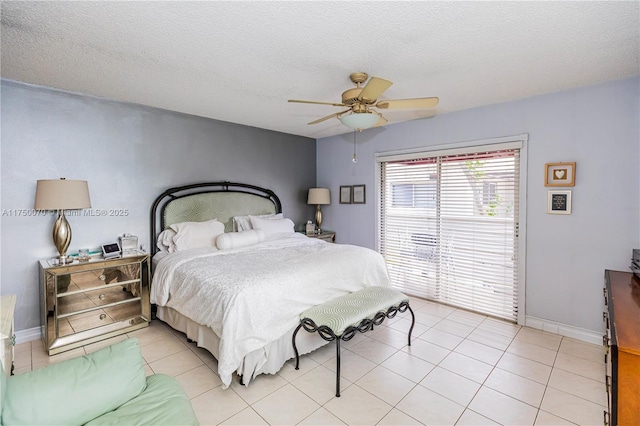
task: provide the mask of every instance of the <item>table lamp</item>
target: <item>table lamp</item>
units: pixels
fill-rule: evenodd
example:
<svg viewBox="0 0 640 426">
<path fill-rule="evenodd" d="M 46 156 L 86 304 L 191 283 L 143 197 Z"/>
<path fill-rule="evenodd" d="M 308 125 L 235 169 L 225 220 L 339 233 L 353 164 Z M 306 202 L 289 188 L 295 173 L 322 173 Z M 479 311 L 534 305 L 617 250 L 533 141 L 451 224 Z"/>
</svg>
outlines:
<svg viewBox="0 0 640 426">
<path fill-rule="evenodd" d="M 59 253 L 58 258 L 61 264 L 69 263 L 69 258 L 66 253 L 71 241 L 72 233 L 71 228 L 65 216 L 64 210 L 91 208 L 87 181 L 73 180 L 68 180 L 62 178 L 58 180 L 37 180 L 35 203 L 33 207 L 37 210 L 56 210 L 59 214 L 53 228 L 53 241 Z"/>
<path fill-rule="evenodd" d="M 308 194 L 308 204 L 314 205 L 313 204 L 317 205 L 315 216 L 316 223 L 318 227 L 318 232 L 321 233 L 322 215 L 321 209 L 321 205 L 330 205 L 330 192 L 328 188 L 310 188 Z"/>
</svg>

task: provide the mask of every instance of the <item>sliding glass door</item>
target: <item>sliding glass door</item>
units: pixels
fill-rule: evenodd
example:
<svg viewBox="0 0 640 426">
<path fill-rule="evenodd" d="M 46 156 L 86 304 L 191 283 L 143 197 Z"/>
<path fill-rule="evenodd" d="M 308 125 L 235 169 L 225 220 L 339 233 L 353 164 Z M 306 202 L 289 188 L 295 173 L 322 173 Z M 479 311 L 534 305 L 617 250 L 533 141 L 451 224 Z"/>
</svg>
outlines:
<svg viewBox="0 0 640 426">
<path fill-rule="evenodd" d="M 518 271 L 519 159 L 520 149 L 511 144 L 501 149 L 480 150 L 475 148 L 378 157 L 380 170 L 379 225 L 379 250 L 386 260 L 393 285 L 403 292 L 517 322 L 518 308 Z"/>
</svg>

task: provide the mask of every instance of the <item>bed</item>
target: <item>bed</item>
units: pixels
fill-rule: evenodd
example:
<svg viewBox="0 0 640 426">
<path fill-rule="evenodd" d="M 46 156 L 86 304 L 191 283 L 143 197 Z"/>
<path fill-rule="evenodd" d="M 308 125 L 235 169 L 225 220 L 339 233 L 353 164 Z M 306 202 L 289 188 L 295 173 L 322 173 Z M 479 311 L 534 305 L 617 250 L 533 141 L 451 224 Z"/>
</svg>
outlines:
<svg viewBox="0 0 640 426">
<path fill-rule="evenodd" d="M 390 286 L 385 262 L 378 252 L 362 247 L 330 243 L 294 232 L 294 224 L 283 214 L 280 200 L 273 191 L 252 185 L 226 182 L 192 184 L 168 189 L 157 197 L 151 208 L 152 268 L 151 303 L 155 305 L 157 317 L 213 354 L 218 361 L 218 373 L 225 387 L 229 387 L 235 372 L 246 386 L 258 374 L 275 374 L 294 355 L 291 339 L 301 312 L 311 307 L 369 286 Z M 301 354 L 310 352 L 327 343 L 317 335 L 305 333 L 298 336 L 297 345 Z"/>
</svg>

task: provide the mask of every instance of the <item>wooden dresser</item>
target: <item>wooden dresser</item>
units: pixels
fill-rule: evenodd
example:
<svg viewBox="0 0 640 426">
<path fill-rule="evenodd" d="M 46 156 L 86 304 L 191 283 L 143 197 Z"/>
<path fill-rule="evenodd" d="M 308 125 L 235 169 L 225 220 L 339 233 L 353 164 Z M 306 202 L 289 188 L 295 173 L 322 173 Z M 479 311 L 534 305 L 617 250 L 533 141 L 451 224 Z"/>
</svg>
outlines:
<svg viewBox="0 0 640 426">
<path fill-rule="evenodd" d="M 605 360 L 607 364 L 606 383 L 608 398 L 608 410 L 604 414 L 604 425 L 640 425 L 640 285 L 634 279 L 632 273 L 606 270 L 604 296 L 606 310 L 603 315 L 606 326 L 606 333 L 603 339 L 603 343 L 606 351 Z"/>
</svg>

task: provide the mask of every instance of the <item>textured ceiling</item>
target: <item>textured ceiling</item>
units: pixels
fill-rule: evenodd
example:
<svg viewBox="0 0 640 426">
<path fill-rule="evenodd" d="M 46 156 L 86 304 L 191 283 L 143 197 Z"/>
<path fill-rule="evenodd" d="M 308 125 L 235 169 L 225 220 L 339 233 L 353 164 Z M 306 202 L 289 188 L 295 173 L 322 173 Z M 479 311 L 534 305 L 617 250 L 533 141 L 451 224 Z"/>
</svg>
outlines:
<svg viewBox="0 0 640 426">
<path fill-rule="evenodd" d="M 341 110 L 337 107 L 286 103 L 291 98 L 339 103 L 341 92 L 354 86 L 348 79 L 350 72 L 361 71 L 395 82 L 380 98 L 393 99 L 429 96 L 439 96 L 438 114 L 501 102 L 640 74 L 640 2 L 322 2 L 232 2 L 30 2 L 2 1 L 1 74 L 3 78 L 77 92 L 315 138 L 349 132 L 336 118 L 311 126 L 305 123 Z M 385 111 L 391 123 L 420 117 L 415 111 Z"/>
</svg>

